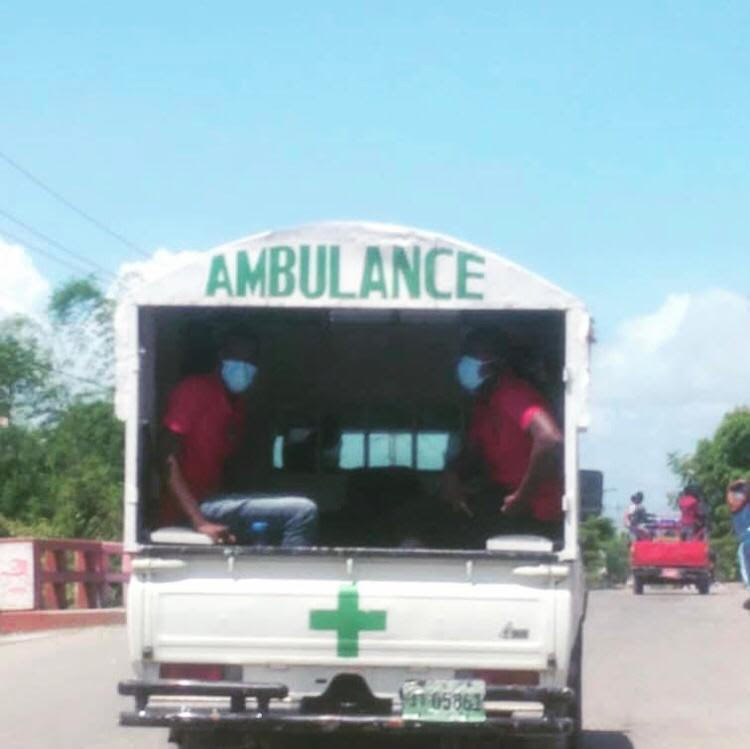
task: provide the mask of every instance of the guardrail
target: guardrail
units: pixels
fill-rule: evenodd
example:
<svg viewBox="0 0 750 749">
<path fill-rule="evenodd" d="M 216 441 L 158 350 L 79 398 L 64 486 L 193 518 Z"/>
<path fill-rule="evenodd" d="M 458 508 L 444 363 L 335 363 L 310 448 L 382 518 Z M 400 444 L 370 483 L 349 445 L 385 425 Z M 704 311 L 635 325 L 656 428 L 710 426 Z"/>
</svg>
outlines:
<svg viewBox="0 0 750 749">
<path fill-rule="evenodd" d="M 122 607 L 130 572 L 128 556 L 122 554 L 122 544 L 114 542 L 68 539 L 4 538 L 0 540 L 0 612 L 43 611 L 56 611 L 76 609 L 101 609 Z"/>
</svg>

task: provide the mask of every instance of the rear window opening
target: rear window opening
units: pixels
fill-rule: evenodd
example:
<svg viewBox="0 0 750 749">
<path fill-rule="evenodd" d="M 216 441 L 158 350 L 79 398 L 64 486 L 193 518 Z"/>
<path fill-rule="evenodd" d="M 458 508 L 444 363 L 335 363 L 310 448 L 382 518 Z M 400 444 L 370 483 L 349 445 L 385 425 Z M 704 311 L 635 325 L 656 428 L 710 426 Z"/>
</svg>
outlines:
<svg viewBox="0 0 750 749">
<path fill-rule="evenodd" d="M 456 381 L 455 367 L 463 335 L 474 326 L 498 326 L 514 343 L 514 367 L 544 395 L 563 428 L 565 324 L 563 311 L 429 311 L 144 307 L 139 309 L 139 333 L 141 345 L 139 492 L 139 541 L 146 542 L 157 525 L 158 507 L 163 490 L 157 455 L 161 419 L 170 390 L 185 375 L 210 371 L 215 361 L 214 330 L 237 322 L 255 331 L 260 343 L 259 371 L 249 399 L 247 457 L 228 465 L 226 490 L 302 495 L 314 500 L 320 512 L 320 545 L 342 547 L 402 548 L 410 544 L 433 547 L 440 536 L 434 529 L 438 488 L 442 470 L 459 449 L 470 418 L 471 404 Z"/>
</svg>

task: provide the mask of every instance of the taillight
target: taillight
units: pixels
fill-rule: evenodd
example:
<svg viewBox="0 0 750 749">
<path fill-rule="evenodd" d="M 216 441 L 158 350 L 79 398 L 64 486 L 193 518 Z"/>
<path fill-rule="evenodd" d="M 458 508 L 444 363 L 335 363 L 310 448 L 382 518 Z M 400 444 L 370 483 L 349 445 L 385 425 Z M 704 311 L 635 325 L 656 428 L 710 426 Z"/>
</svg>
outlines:
<svg viewBox="0 0 750 749">
<path fill-rule="evenodd" d="M 159 675 L 161 679 L 191 680 L 214 681 L 221 681 L 224 677 L 224 666 L 217 664 L 197 664 L 161 663 Z"/>
<path fill-rule="evenodd" d="M 497 686 L 502 685 L 535 686 L 539 685 L 539 672 L 535 671 L 513 670 L 483 669 L 468 669 L 455 671 L 455 678 L 460 679 L 481 679 L 488 685 L 493 685 Z"/>
</svg>

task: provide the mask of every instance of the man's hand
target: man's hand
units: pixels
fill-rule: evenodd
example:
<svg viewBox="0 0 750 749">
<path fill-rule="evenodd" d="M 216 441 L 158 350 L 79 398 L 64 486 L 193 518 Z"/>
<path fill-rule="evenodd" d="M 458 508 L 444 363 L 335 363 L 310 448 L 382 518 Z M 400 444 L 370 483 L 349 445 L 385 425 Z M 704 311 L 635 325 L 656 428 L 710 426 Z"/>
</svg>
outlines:
<svg viewBox="0 0 750 749">
<path fill-rule="evenodd" d="M 230 532 L 227 526 L 206 521 L 194 525 L 196 531 L 204 534 L 210 537 L 215 544 L 232 543 L 236 542 L 235 537 Z"/>
<path fill-rule="evenodd" d="M 508 495 L 503 499 L 500 511 L 502 514 L 513 515 L 518 514 L 523 508 L 526 503 L 525 499 L 519 492 L 515 492 Z"/>
<path fill-rule="evenodd" d="M 468 504 L 467 499 L 459 478 L 453 471 L 447 471 L 442 478 L 439 492 L 441 500 L 445 502 L 455 510 L 462 513 L 471 518 L 475 516 Z"/>
</svg>

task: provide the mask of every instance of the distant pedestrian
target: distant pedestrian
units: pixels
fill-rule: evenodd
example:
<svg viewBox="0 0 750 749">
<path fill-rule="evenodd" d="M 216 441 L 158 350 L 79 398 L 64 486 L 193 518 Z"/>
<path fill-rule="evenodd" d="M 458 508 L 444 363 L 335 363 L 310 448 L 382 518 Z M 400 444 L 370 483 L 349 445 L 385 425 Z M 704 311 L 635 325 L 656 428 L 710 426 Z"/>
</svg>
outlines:
<svg viewBox="0 0 750 749">
<path fill-rule="evenodd" d="M 726 498 L 731 514 L 731 518 L 734 531 L 739 543 L 738 552 L 738 561 L 742 579 L 746 586 L 750 589 L 750 479 L 738 479 L 729 483 L 726 493 Z M 750 598 L 745 603 L 745 608 L 750 608 Z"/>
</svg>

